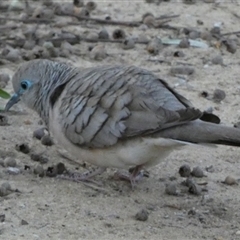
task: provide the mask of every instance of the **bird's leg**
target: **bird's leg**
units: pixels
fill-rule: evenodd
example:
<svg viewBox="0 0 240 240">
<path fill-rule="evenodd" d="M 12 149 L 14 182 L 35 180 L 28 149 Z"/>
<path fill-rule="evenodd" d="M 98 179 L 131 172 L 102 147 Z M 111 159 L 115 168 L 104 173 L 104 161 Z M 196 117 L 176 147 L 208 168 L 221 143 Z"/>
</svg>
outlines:
<svg viewBox="0 0 240 240">
<path fill-rule="evenodd" d="M 98 183 L 91 179 L 91 178 L 97 175 L 99 175 L 103 173 L 106 169 L 107 168 L 102 167 L 98 167 L 92 170 L 87 171 L 83 173 L 75 172 L 71 172 L 67 171 L 66 173 L 59 175 L 58 174 L 58 178 L 69 180 L 71 180 L 77 182 L 86 181 L 84 182 L 90 181 L 88 182 Z"/>
<path fill-rule="evenodd" d="M 119 172 L 119 171 L 115 173 L 115 177 L 121 180 L 125 180 L 130 181 L 130 182 L 132 186 L 133 189 L 136 185 L 136 181 L 137 183 L 144 175 L 145 177 L 145 173 L 143 169 L 142 171 L 143 165 L 139 165 L 133 168 L 129 169 L 129 173 L 125 173 Z"/>
</svg>

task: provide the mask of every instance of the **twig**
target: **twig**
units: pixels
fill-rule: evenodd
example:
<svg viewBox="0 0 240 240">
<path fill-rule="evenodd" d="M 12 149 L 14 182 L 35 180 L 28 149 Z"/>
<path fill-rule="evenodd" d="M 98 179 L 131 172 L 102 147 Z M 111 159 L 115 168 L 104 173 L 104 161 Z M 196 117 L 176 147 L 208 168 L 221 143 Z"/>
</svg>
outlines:
<svg viewBox="0 0 240 240">
<path fill-rule="evenodd" d="M 237 31 L 233 32 L 229 32 L 221 34 L 221 36 L 225 36 L 237 34 L 240 34 L 240 31 Z"/>
</svg>

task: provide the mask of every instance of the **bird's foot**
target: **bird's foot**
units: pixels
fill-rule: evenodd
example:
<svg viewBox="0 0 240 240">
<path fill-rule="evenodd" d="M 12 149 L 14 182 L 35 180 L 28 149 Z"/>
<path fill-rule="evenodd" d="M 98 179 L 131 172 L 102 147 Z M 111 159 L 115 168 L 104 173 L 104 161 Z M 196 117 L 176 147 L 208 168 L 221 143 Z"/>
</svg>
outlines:
<svg viewBox="0 0 240 240">
<path fill-rule="evenodd" d="M 83 173 L 75 172 L 71 172 L 67 171 L 66 173 L 56 176 L 61 179 L 69 180 L 77 182 L 91 182 L 96 184 L 98 185 L 102 185 L 92 179 L 94 176 L 102 174 L 102 173 L 107 169 L 103 167 L 99 167 L 92 170 L 87 171 Z"/>
<path fill-rule="evenodd" d="M 137 183 L 138 182 L 144 177 L 149 176 L 148 172 L 142 169 L 142 165 L 129 169 L 129 173 L 117 171 L 114 175 L 115 180 L 116 179 L 128 181 L 130 182 L 133 189 L 134 189 Z"/>
</svg>

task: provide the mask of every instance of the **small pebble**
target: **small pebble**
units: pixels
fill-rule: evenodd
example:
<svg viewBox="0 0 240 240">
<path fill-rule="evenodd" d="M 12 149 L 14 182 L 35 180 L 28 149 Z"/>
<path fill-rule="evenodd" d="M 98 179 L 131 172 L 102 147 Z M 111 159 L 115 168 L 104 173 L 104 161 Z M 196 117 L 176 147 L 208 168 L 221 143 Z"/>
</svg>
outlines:
<svg viewBox="0 0 240 240">
<path fill-rule="evenodd" d="M 10 78 L 9 74 L 3 73 L 1 73 L 0 76 L 0 82 L 5 82 L 7 84 L 9 82 Z"/>
<path fill-rule="evenodd" d="M 135 219 L 139 221 L 147 221 L 148 219 L 149 214 L 147 210 L 145 209 L 140 210 L 135 216 Z"/>
<path fill-rule="evenodd" d="M 102 29 L 98 34 L 98 38 L 101 39 L 109 39 L 109 34 L 107 30 L 106 29 Z"/>
<path fill-rule="evenodd" d="M 11 187 L 9 183 L 7 182 L 6 182 L 2 184 L 0 188 L 0 197 L 3 197 L 9 195 L 12 191 L 11 192 Z"/>
<path fill-rule="evenodd" d="M 91 1 L 86 4 L 86 9 L 91 12 L 92 11 L 96 9 L 97 8 L 97 4 L 95 2 Z"/>
<path fill-rule="evenodd" d="M 191 174 L 191 169 L 189 165 L 186 164 L 182 165 L 179 169 L 179 173 L 181 177 L 189 177 Z"/>
<path fill-rule="evenodd" d="M 184 51 L 175 51 L 173 54 L 174 57 L 183 57 L 186 55 L 182 52 Z"/>
<path fill-rule="evenodd" d="M 50 146 L 54 145 L 54 143 L 51 137 L 49 136 L 51 135 L 46 135 L 41 138 L 41 143 L 46 146 Z"/>
<path fill-rule="evenodd" d="M 191 31 L 188 36 L 190 39 L 196 39 L 200 37 L 200 33 L 197 31 Z"/>
<path fill-rule="evenodd" d="M 5 59 L 6 59 L 12 62 L 16 62 L 21 60 L 21 56 L 18 50 L 14 49 L 10 49 L 10 51 L 9 51 L 7 55 L 6 53 Z"/>
<path fill-rule="evenodd" d="M 225 99 L 226 95 L 225 91 L 224 91 L 220 89 L 215 89 L 214 93 L 213 94 L 213 99 L 214 101 L 219 103 L 220 102 Z"/>
<path fill-rule="evenodd" d="M 31 159 L 34 161 L 38 162 L 42 164 L 45 164 L 49 162 L 49 159 L 43 155 L 41 154 L 32 153 L 31 155 Z"/>
<path fill-rule="evenodd" d="M 214 26 L 210 31 L 210 32 L 214 37 L 214 35 L 219 36 L 221 34 L 221 30 L 220 27 L 216 26 Z"/>
<path fill-rule="evenodd" d="M 28 154 L 30 151 L 30 146 L 29 148 L 28 144 L 24 143 L 20 144 L 18 144 L 15 146 L 16 150 L 21 152 L 25 154 Z"/>
<path fill-rule="evenodd" d="M 190 47 L 190 43 L 188 39 L 187 38 L 183 38 L 180 42 L 178 46 L 181 48 L 189 48 Z"/>
<path fill-rule="evenodd" d="M 213 57 L 211 61 L 213 64 L 218 65 L 223 65 L 223 59 L 221 55 L 217 55 Z"/>
<path fill-rule="evenodd" d="M 40 177 L 44 177 L 44 170 L 42 166 L 40 165 L 36 165 L 38 166 L 34 167 L 33 172 L 34 174 L 39 176 Z"/>
<path fill-rule="evenodd" d="M 204 177 L 204 175 L 203 171 L 200 167 L 196 166 L 198 167 L 194 167 L 191 173 L 191 175 L 195 177 L 200 178 Z"/>
<path fill-rule="evenodd" d="M 183 75 L 192 75 L 195 71 L 194 67 L 188 66 L 175 66 L 170 68 L 170 73 L 174 75 L 178 74 Z"/>
<path fill-rule="evenodd" d="M 17 164 L 15 159 L 11 157 L 8 157 L 4 159 L 4 166 L 7 167 L 16 167 Z"/>
<path fill-rule="evenodd" d="M 120 29 L 115 29 L 112 34 L 113 39 L 125 39 L 126 35 L 124 30 Z"/>
<path fill-rule="evenodd" d="M 79 7 L 83 7 L 84 5 L 84 0 L 73 0 L 73 2 L 74 6 Z M 45 0 L 47 1 L 49 0 Z"/>
<path fill-rule="evenodd" d="M 212 34 L 208 31 L 204 31 L 200 33 L 200 38 L 207 41 L 211 41 L 212 39 Z"/>
<path fill-rule="evenodd" d="M 149 15 L 145 17 L 144 16 L 143 23 L 143 24 L 147 26 L 148 27 L 152 27 L 156 26 L 156 21 L 154 16 L 150 15 Z"/>
<path fill-rule="evenodd" d="M 239 235 L 240 235 L 240 230 L 239 230 L 234 234 Z"/>
<path fill-rule="evenodd" d="M 8 117 L 4 115 L 0 114 L 0 126 L 5 126 L 9 125 L 8 121 Z"/>
<path fill-rule="evenodd" d="M 22 225 L 28 225 L 28 222 L 27 221 L 22 219 L 20 223 Z"/>
<path fill-rule="evenodd" d="M 237 183 L 236 179 L 230 176 L 227 176 L 224 181 L 223 183 L 227 184 L 228 185 L 236 185 Z"/>
<path fill-rule="evenodd" d="M 207 172 L 213 173 L 214 172 L 214 168 L 212 164 L 211 166 L 205 168 Z"/>
<path fill-rule="evenodd" d="M 15 167 L 8 167 L 7 169 L 7 173 L 13 175 L 17 175 L 21 173 L 19 172 L 21 172 L 19 168 Z"/>
<path fill-rule="evenodd" d="M 49 167 L 48 168 L 46 172 L 46 176 L 51 177 L 57 177 L 55 176 L 60 175 L 64 173 L 65 171 L 66 173 L 66 168 L 64 164 L 60 162 L 60 163 L 57 164 L 53 166 Z"/>
<path fill-rule="evenodd" d="M 133 38 L 126 38 L 123 42 L 122 44 L 122 48 L 126 50 L 133 49 L 135 46 L 135 42 Z"/>
<path fill-rule="evenodd" d="M 226 47 L 227 51 L 233 54 L 237 51 L 237 45 L 235 41 L 230 39 L 229 39 L 225 41 L 223 41 L 223 43 Z"/>
<path fill-rule="evenodd" d="M 201 195 L 202 190 L 200 186 L 199 186 L 194 182 L 192 182 L 189 187 L 189 191 L 188 189 L 189 193 L 190 193 L 194 195 Z"/>
<path fill-rule="evenodd" d="M 198 25 L 203 25 L 204 23 L 202 20 L 198 19 L 197 22 Z"/>
<path fill-rule="evenodd" d="M 5 214 L 0 214 L 0 222 L 4 222 L 6 217 Z"/>
<path fill-rule="evenodd" d="M 161 40 L 157 38 L 156 38 L 152 40 L 151 40 L 147 46 L 147 48 L 146 48 L 149 53 L 153 55 L 157 55 L 159 52 L 163 47 Z"/>
<path fill-rule="evenodd" d="M 169 195 L 174 195 L 175 196 L 179 195 L 179 191 L 177 189 L 176 183 L 170 183 L 166 185 L 165 189 L 165 193 Z"/>
<path fill-rule="evenodd" d="M 45 130 L 45 128 L 41 128 L 36 130 L 33 132 L 33 138 L 35 138 L 39 140 L 40 140 L 46 135 Z"/>
<path fill-rule="evenodd" d="M 105 46 L 101 44 L 98 44 L 100 45 L 96 45 L 91 51 L 90 54 L 90 58 L 96 60 L 101 60 L 107 57 L 106 56 Z"/>
</svg>

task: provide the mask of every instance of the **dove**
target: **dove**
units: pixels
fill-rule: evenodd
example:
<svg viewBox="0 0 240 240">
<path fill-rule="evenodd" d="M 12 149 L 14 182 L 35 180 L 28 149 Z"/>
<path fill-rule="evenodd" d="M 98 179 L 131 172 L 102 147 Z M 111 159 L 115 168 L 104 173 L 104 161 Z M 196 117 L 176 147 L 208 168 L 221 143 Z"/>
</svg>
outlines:
<svg viewBox="0 0 240 240">
<path fill-rule="evenodd" d="M 82 69 L 58 62 L 47 60 L 34 60 L 22 64 L 12 77 L 12 82 L 15 93 L 7 103 L 5 109 L 7 111 L 20 100 L 29 108 L 37 112 L 45 123 L 56 143 L 81 160 L 97 166 L 97 171 L 73 176 L 79 181 L 89 179 L 98 174 L 102 173 L 107 168 L 125 169 L 132 170 L 127 177 L 133 184 L 140 175 L 141 171 L 157 164 L 165 159 L 170 153 L 187 145 L 206 144 L 218 144 L 234 146 L 240 146 L 240 130 L 219 124 L 220 120 L 217 116 L 196 109 L 187 99 L 178 93 L 163 80 L 148 70 L 134 66 L 117 65 L 111 66 L 101 66 Z"/>
</svg>

